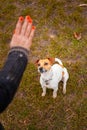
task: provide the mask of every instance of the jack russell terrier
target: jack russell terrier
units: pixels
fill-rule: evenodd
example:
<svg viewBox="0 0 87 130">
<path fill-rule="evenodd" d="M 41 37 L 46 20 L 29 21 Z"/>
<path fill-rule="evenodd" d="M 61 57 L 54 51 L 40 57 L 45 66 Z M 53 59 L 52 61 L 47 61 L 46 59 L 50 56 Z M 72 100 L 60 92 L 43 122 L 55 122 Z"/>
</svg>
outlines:
<svg viewBox="0 0 87 130">
<path fill-rule="evenodd" d="M 37 67 L 38 65 L 38 72 L 41 74 L 40 79 L 40 83 L 43 90 L 42 96 L 45 96 L 46 94 L 46 88 L 54 89 L 53 90 L 53 98 L 56 98 L 57 97 L 58 85 L 60 81 L 63 81 L 63 92 L 65 95 L 66 91 L 66 84 L 69 77 L 68 71 L 67 70 L 63 65 L 60 59 L 56 58 L 46 58 L 48 59 L 44 59 L 38 60 L 36 62 Z"/>
</svg>

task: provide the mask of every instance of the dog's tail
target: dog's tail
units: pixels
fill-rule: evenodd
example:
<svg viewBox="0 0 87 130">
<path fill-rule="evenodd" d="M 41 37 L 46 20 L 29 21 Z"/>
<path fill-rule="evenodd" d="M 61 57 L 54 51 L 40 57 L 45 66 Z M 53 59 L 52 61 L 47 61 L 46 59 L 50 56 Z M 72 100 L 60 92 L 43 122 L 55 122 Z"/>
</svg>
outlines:
<svg viewBox="0 0 87 130">
<path fill-rule="evenodd" d="M 61 60 L 57 58 L 55 58 L 55 63 L 56 61 L 59 65 L 63 66 L 63 64 Z"/>
</svg>

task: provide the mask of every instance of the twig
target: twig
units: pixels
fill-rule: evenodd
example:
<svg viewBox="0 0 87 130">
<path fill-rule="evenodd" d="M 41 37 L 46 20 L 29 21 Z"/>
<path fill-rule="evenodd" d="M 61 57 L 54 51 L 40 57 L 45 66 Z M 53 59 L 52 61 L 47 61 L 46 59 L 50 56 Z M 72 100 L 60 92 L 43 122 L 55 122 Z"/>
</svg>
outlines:
<svg viewBox="0 0 87 130">
<path fill-rule="evenodd" d="M 87 6 L 87 4 L 79 4 L 80 7 Z"/>
</svg>

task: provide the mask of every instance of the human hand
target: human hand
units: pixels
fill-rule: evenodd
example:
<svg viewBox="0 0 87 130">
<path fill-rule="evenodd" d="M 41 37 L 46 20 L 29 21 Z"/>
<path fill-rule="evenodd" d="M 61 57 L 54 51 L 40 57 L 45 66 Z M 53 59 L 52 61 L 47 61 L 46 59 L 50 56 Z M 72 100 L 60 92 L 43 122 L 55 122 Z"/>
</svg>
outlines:
<svg viewBox="0 0 87 130">
<path fill-rule="evenodd" d="M 28 50 L 29 50 L 32 44 L 32 40 L 34 35 L 35 30 L 35 26 L 32 26 L 32 18 L 31 20 L 30 16 L 26 16 L 25 19 L 21 16 L 20 18 L 19 16 L 19 19 L 16 25 L 16 28 L 14 33 L 12 37 L 11 43 L 10 44 L 10 48 L 17 47 L 22 47 Z"/>
</svg>

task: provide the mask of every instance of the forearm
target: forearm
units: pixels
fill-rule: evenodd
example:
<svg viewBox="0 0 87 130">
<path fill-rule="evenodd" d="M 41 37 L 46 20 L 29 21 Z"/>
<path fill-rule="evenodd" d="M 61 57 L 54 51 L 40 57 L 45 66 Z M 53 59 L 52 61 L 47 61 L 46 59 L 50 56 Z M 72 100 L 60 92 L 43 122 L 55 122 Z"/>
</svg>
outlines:
<svg viewBox="0 0 87 130">
<path fill-rule="evenodd" d="M 11 49 L 9 53 L 6 61 L 4 66 L 0 72 L 0 112 L 2 112 L 9 104 L 12 100 L 15 94 L 18 87 L 24 71 L 26 67 L 28 60 L 28 55 L 27 57 L 28 53 L 27 50 L 20 47 L 15 48 Z"/>
</svg>

